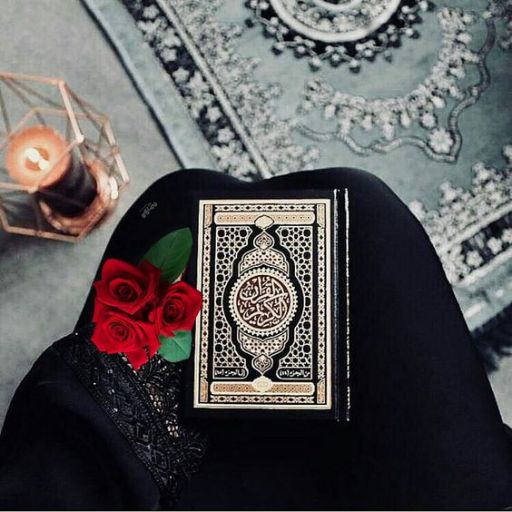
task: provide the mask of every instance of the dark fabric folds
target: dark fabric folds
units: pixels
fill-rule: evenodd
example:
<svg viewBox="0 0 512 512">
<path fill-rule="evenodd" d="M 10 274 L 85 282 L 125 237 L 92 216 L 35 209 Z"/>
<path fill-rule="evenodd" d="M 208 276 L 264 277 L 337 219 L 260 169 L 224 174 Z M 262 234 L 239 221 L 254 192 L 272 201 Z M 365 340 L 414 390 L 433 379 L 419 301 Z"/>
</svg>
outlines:
<svg viewBox="0 0 512 512">
<path fill-rule="evenodd" d="M 0 506 L 4 509 L 156 509 L 160 501 L 160 493 L 150 474 L 142 463 L 134 454 L 127 439 L 121 435 L 115 425 L 76 377 L 55 348 L 51 346 L 38 360 L 18 389 L 10 407 L 0 439 Z"/>
<path fill-rule="evenodd" d="M 152 243 L 171 230 L 191 224 L 193 190 L 219 190 L 348 188 L 350 201 L 350 294 L 352 362 L 352 420 L 348 425 L 308 421 L 273 421 L 212 420 L 194 424 L 180 416 L 179 409 L 159 409 L 149 398 L 152 393 L 144 379 L 162 379 L 174 370 L 150 366 L 146 374 L 136 377 L 127 373 L 120 356 L 93 356 L 87 333 L 69 336 L 44 353 L 19 388 L 12 403 L 0 439 L 0 507 L 5 508 L 98 508 L 261 509 L 496 509 L 512 506 L 512 442 L 501 420 L 495 399 L 460 311 L 436 254 L 421 226 L 389 188 L 370 173 L 342 168 L 297 173 L 250 184 L 210 171 L 190 170 L 169 174 L 150 187 L 124 216 L 103 255 L 136 262 Z M 119 404 L 132 412 L 132 430 L 123 428 L 111 406 L 92 389 L 95 364 L 123 383 L 127 390 Z M 173 403 L 182 395 L 183 380 L 166 380 L 173 393 L 161 395 Z M 171 415 L 188 434 L 177 444 L 167 421 Z M 92 292 L 78 323 L 79 331 L 91 321 Z M 87 377 L 79 369 L 87 357 L 98 357 Z M 150 216 L 143 218 L 140 212 L 149 203 L 157 203 Z M 75 360 L 62 355 L 72 348 L 82 355 Z M 199 452 L 207 435 L 207 449 L 201 464 Z M 140 438 L 150 447 L 145 453 Z"/>
</svg>

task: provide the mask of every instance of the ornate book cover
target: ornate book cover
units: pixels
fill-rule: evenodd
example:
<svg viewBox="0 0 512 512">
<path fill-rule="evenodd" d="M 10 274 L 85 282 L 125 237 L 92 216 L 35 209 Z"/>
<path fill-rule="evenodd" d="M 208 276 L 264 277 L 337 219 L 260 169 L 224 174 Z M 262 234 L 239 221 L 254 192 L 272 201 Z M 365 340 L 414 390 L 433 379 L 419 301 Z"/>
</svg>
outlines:
<svg viewBox="0 0 512 512">
<path fill-rule="evenodd" d="M 246 195 L 238 193 L 233 197 L 218 194 L 215 198 L 198 197 L 197 253 L 196 270 L 197 288 L 203 292 L 203 308 L 196 322 L 193 370 L 193 410 L 200 415 L 237 415 L 266 416 L 280 414 L 349 419 L 348 248 L 348 195 L 346 190 L 295 192 L 257 192 Z"/>
</svg>

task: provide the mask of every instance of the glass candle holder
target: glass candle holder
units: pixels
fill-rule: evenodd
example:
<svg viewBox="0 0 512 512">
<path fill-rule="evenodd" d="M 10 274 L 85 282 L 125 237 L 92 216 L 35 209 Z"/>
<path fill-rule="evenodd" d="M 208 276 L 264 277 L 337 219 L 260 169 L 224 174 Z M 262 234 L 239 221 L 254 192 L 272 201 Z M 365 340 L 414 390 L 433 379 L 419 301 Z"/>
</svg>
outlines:
<svg viewBox="0 0 512 512">
<path fill-rule="evenodd" d="M 112 211 L 119 196 L 119 192 L 129 180 L 107 116 L 76 95 L 62 79 L 8 73 L 0 73 L 0 110 L 4 128 L 0 133 L 0 222 L 5 231 L 67 241 L 76 241 L 82 238 Z"/>
</svg>

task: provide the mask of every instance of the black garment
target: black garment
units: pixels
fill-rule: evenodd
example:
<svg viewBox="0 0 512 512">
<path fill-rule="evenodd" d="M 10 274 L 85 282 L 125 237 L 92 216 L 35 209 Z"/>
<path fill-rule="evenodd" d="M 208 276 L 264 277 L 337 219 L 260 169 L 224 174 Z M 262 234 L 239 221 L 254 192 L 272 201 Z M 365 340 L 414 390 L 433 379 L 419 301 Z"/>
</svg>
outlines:
<svg viewBox="0 0 512 512">
<path fill-rule="evenodd" d="M 99 354 L 87 339 L 93 295 L 89 296 L 79 322 L 80 333 L 61 340 L 43 354 L 15 394 L 0 439 L 0 505 L 5 508 L 149 508 L 174 506 L 185 509 L 282 508 L 306 509 L 367 508 L 504 508 L 512 505 L 512 445 L 503 425 L 493 395 L 462 316 L 437 257 L 421 226 L 397 197 L 377 177 L 352 169 L 332 169 L 291 174 L 251 185 L 210 171 L 191 170 L 170 174 L 153 184 L 128 211 L 111 239 L 104 256 L 136 262 L 150 245 L 173 229 L 192 224 L 191 190 L 249 189 L 348 188 L 350 197 L 352 394 L 352 420 L 349 425 L 313 422 L 233 421 L 192 423 L 179 417 L 181 366 L 150 361 L 139 377 L 129 372 L 119 356 Z M 148 394 L 154 389 L 163 399 L 160 413 L 151 405 Z M 141 219 L 140 210 L 152 201 L 159 204 L 147 219 Z M 204 458 L 205 434 L 208 438 Z M 170 429 L 175 435 L 163 435 Z"/>
</svg>

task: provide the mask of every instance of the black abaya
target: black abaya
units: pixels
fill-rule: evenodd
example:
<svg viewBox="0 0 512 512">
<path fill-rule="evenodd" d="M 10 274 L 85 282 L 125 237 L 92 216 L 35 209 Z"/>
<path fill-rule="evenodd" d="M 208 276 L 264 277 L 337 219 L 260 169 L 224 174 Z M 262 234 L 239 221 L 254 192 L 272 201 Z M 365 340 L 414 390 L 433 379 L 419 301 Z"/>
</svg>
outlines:
<svg viewBox="0 0 512 512">
<path fill-rule="evenodd" d="M 92 291 L 77 326 L 77 333 L 57 342 L 41 356 L 18 389 L 10 407 L 0 439 L 0 505 L 4 508 L 137 508 L 226 509 L 447 508 L 504 508 L 512 505 L 512 443 L 508 437 L 489 384 L 452 291 L 433 248 L 420 224 L 383 182 L 366 172 L 342 168 L 297 173 L 249 184 L 211 171 L 189 170 L 169 174 L 152 185 L 129 210 L 114 233 L 104 255 L 136 262 L 152 243 L 171 230 L 193 224 L 193 190 L 223 190 L 348 188 L 350 200 L 350 284 L 352 367 L 351 421 L 348 425 L 312 421 L 218 420 L 196 423 L 181 417 L 183 433 L 179 443 L 166 434 L 165 413 L 153 411 L 146 388 L 125 369 L 120 358 L 98 353 L 88 340 L 93 295 Z M 166 385 L 169 411 L 179 412 L 183 382 L 181 370 L 168 363 L 163 369 L 170 377 Z M 140 209 L 150 202 L 159 204 L 148 220 L 141 218 Z"/>
</svg>

